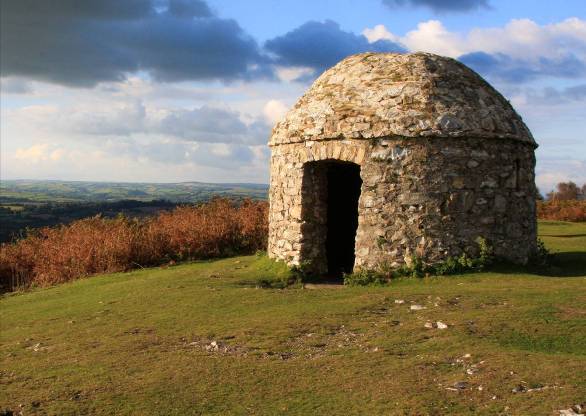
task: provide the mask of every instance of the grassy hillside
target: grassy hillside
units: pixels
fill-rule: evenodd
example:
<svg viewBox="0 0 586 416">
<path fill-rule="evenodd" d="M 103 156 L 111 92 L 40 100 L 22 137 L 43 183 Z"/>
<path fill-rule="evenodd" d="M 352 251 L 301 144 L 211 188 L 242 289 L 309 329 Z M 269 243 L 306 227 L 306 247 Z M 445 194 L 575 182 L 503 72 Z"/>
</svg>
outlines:
<svg viewBox="0 0 586 416">
<path fill-rule="evenodd" d="M 541 234 L 549 247 L 559 253 L 556 276 L 535 275 L 512 269 L 460 276 L 398 281 L 387 287 L 333 287 L 314 285 L 308 288 L 260 289 L 260 281 L 277 281 L 288 273 L 285 268 L 261 256 L 240 257 L 130 273 L 100 276 L 43 290 L 4 296 L 0 302 L 2 312 L 0 409 L 23 410 L 24 414 L 171 415 L 227 414 L 258 415 L 356 414 L 409 415 L 478 414 L 549 415 L 586 401 L 586 224 L 542 223 Z M 439 321 L 448 325 L 446 329 L 426 328 L 424 324 Z M 426 309 L 410 310 L 416 304 Z"/>
</svg>

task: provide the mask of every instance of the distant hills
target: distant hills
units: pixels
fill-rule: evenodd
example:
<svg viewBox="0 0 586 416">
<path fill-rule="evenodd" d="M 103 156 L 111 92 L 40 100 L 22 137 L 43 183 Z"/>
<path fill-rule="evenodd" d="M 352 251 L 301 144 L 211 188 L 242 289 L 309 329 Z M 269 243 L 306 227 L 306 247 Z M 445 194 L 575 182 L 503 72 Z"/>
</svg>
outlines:
<svg viewBox="0 0 586 416">
<path fill-rule="evenodd" d="M 267 199 L 268 184 L 182 182 L 184 183 L 127 183 L 105 182 L 71 181 L 3 180 L 0 184 L 0 242 L 5 242 L 17 237 L 25 235 L 27 229 L 66 224 L 75 220 L 100 214 L 110 218 L 122 214 L 131 217 L 141 217 L 155 214 L 162 210 L 169 210 L 180 204 L 205 202 L 215 196 L 238 198 Z"/>
<path fill-rule="evenodd" d="M 169 183 L 129 183 L 103 182 L 36 180 L 2 180 L 0 184 L 0 203 L 27 202 L 31 203 L 48 202 L 111 202 L 123 200 L 151 201 L 164 199 L 173 202 L 197 202 L 208 199 L 214 195 L 240 197 L 248 197 L 256 199 L 267 199 L 268 184 L 240 183 L 215 183 L 193 182 Z"/>
</svg>

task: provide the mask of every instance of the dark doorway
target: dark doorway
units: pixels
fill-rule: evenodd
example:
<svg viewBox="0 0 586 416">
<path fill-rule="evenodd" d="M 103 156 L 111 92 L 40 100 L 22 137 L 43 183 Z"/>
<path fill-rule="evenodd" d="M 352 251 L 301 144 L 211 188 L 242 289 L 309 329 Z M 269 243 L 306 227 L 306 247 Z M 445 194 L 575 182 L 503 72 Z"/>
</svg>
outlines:
<svg viewBox="0 0 586 416">
<path fill-rule="evenodd" d="M 344 273 L 351 273 L 354 267 L 355 255 L 355 240 L 358 223 L 358 202 L 360 194 L 362 181 L 360 177 L 360 166 L 353 163 L 339 162 L 327 162 L 327 228 L 326 247 L 328 274 L 332 277 L 339 277 Z"/>
</svg>

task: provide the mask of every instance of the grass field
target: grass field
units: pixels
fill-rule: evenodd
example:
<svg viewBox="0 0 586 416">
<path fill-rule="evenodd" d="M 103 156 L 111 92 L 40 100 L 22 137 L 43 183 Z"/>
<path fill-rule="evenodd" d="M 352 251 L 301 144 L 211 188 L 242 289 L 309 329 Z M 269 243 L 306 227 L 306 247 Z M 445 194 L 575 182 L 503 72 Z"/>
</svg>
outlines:
<svg viewBox="0 0 586 416">
<path fill-rule="evenodd" d="M 84 415 L 241 415 L 358 415 L 443 415 L 447 414 L 512 415 L 554 415 L 586 400 L 586 224 L 540 223 L 540 233 L 549 248 L 556 253 L 556 267 L 547 273 L 529 274 L 514 268 L 502 268 L 497 272 L 398 281 L 386 287 L 314 286 L 310 288 L 262 289 L 257 282 L 278 280 L 288 272 L 263 256 L 249 256 L 90 278 L 56 287 L 2 297 L 0 407 L 25 414 Z M 426 323 L 439 321 L 448 325 L 446 329 L 424 327 Z M 416 304 L 426 309 L 410 310 Z"/>
</svg>

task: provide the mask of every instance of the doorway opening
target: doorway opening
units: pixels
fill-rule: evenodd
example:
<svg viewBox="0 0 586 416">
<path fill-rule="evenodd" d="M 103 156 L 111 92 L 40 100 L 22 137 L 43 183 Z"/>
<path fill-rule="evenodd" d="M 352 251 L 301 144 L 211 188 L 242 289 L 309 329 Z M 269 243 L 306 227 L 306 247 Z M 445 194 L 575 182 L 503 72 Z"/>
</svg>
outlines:
<svg viewBox="0 0 586 416">
<path fill-rule="evenodd" d="M 339 278 L 344 273 L 352 273 L 355 260 L 355 242 L 358 223 L 358 203 L 362 181 L 360 177 L 360 166 L 354 163 L 334 162 L 327 162 L 327 226 L 326 247 L 328 276 Z"/>
<path fill-rule="evenodd" d="M 343 273 L 352 273 L 355 261 L 355 243 L 358 224 L 358 205 L 361 189 L 360 166 L 354 163 L 329 159 L 320 161 L 309 162 L 304 165 L 302 192 L 302 222 L 301 259 L 311 265 L 311 269 L 319 276 L 322 282 L 324 276 L 336 280 L 340 279 Z"/>
</svg>

